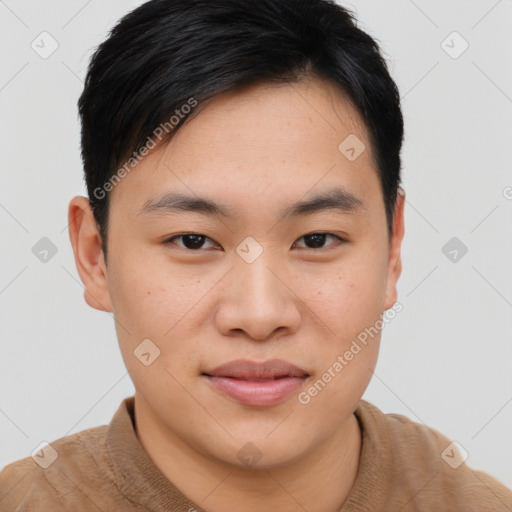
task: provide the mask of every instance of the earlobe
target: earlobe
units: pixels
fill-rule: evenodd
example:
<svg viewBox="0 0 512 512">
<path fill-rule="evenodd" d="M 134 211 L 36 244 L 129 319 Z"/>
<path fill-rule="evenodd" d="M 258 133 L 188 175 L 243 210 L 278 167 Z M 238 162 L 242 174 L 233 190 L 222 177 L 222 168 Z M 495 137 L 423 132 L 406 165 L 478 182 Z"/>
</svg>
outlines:
<svg viewBox="0 0 512 512">
<path fill-rule="evenodd" d="M 386 310 L 392 307 L 397 300 L 397 292 L 396 285 L 402 271 L 401 250 L 401 246 L 405 231 L 404 218 L 405 191 L 399 186 L 394 213 L 393 234 L 390 243 L 389 255 L 388 274 L 386 293 L 384 304 L 384 309 Z"/>
<path fill-rule="evenodd" d="M 75 263 L 82 282 L 84 286 L 84 298 L 88 305 L 99 310 L 111 312 L 112 308 L 107 282 L 107 275 L 103 252 L 101 246 L 101 239 L 88 198 L 77 196 L 70 201 L 68 211 L 68 227 L 70 239 L 74 254 Z"/>
</svg>

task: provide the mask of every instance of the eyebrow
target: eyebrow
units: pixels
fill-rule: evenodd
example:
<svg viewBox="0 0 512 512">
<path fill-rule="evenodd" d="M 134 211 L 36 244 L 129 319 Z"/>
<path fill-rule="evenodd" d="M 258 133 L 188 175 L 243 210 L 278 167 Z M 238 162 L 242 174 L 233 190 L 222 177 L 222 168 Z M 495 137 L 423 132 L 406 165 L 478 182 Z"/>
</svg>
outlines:
<svg viewBox="0 0 512 512">
<path fill-rule="evenodd" d="M 192 212 L 210 216 L 229 218 L 236 217 L 236 210 L 228 205 L 220 203 L 206 197 L 192 196 L 180 193 L 169 193 L 159 198 L 146 201 L 138 214 L 166 214 Z M 305 216 L 324 211 L 332 210 L 345 214 L 357 214 L 364 208 L 364 203 L 355 195 L 342 187 L 323 191 L 308 199 L 299 201 L 286 207 L 281 213 L 280 220 L 290 217 Z"/>
</svg>

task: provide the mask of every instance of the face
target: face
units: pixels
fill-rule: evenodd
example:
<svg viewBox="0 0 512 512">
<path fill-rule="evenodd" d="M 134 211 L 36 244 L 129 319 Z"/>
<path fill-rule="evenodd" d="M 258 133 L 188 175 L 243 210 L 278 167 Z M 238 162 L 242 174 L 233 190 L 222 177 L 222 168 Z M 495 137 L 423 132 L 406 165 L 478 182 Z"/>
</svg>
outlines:
<svg viewBox="0 0 512 512">
<path fill-rule="evenodd" d="M 239 450 L 250 441 L 263 455 L 260 465 L 271 468 L 305 456 L 335 434 L 352 414 L 371 377 L 379 351 L 380 331 L 348 359 L 344 356 L 365 329 L 377 324 L 381 314 L 396 302 L 396 281 L 400 273 L 403 196 L 399 196 L 394 237 L 388 240 L 384 203 L 368 136 L 358 114 L 335 87 L 316 78 L 291 85 L 253 86 L 239 93 L 219 97 L 181 127 L 169 144 L 154 149 L 111 191 L 107 267 L 100 258 L 94 279 L 85 278 L 90 305 L 113 311 L 120 347 L 142 408 L 170 438 L 178 439 L 208 458 L 240 466 Z M 266 362 L 275 358 L 285 362 L 267 368 L 277 379 L 258 382 L 251 371 L 245 384 L 214 369 L 233 361 Z M 218 203 L 220 212 L 213 213 L 211 208 L 180 209 L 170 195 L 177 193 Z M 307 203 L 321 194 L 332 200 L 294 209 L 295 203 Z M 133 353 L 146 352 L 146 366 Z M 301 370 L 294 374 L 286 364 Z M 239 365 L 231 371 L 248 371 Z"/>
</svg>

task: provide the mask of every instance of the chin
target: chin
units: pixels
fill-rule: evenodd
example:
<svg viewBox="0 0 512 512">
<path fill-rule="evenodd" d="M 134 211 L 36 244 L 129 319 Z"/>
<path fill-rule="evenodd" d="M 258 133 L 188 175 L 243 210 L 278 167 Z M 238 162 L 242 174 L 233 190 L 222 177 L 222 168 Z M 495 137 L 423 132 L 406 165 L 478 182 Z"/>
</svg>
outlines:
<svg viewBox="0 0 512 512">
<path fill-rule="evenodd" d="M 260 430 L 257 435 L 252 436 L 243 436 L 244 441 L 239 441 L 240 437 L 237 436 L 230 444 L 230 451 L 222 450 L 222 453 L 211 454 L 227 464 L 252 471 L 265 471 L 285 468 L 296 463 L 308 455 L 308 447 L 298 444 L 304 441 L 303 432 L 298 440 L 283 430 L 280 436 L 273 434 L 266 438 L 267 433 L 262 435 Z M 271 432 L 273 429 L 266 429 L 265 432 Z M 270 438 L 275 435 L 274 439 Z"/>
</svg>

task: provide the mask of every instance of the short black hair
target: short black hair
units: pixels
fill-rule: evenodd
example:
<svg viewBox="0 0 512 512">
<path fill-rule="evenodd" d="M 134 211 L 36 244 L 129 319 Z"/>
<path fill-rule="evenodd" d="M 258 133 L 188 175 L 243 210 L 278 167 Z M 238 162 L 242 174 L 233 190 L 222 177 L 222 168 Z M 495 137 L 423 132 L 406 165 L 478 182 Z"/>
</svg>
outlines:
<svg viewBox="0 0 512 512">
<path fill-rule="evenodd" d="M 392 233 L 395 202 L 400 181 L 400 153 L 403 136 L 403 120 L 398 89 L 390 75 L 377 42 L 357 26 L 355 14 L 331 0 L 150 0 L 122 18 L 92 55 L 78 105 L 81 122 L 81 151 L 89 199 L 100 234 L 106 258 L 109 191 L 138 161 L 157 131 L 160 140 L 168 141 L 185 121 L 201 106 L 222 93 L 233 92 L 257 83 L 280 84 L 297 82 L 307 77 L 323 78 L 338 86 L 360 114 L 368 131 L 384 199 L 389 237 Z"/>
</svg>

